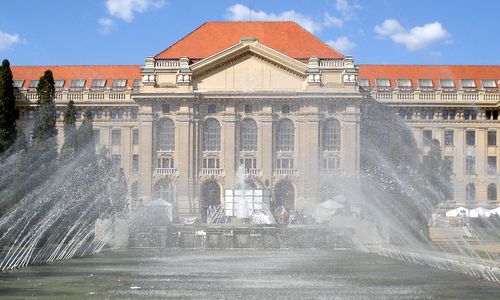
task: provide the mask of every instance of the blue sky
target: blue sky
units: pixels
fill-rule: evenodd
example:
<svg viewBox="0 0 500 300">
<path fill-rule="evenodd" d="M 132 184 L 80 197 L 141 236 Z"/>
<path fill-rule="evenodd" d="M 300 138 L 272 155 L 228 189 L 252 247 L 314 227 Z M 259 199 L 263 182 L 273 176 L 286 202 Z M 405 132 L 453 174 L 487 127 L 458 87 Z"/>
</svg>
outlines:
<svg viewBox="0 0 500 300">
<path fill-rule="evenodd" d="M 199 0 L 182 1 L 174 0 L 30 0 L 16 1 L 12 0 L 3 2 L 0 14 L 0 58 L 8 58 L 13 65 L 75 65 L 98 64 L 142 64 L 146 56 L 155 55 L 206 21 L 243 20 L 291 20 L 295 21 L 344 54 L 352 54 L 357 64 L 439 64 L 500 65 L 500 17 L 500 0 L 478 0 L 473 2 L 461 0 L 430 0 L 408 1 L 386 0 L 317 0 L 313 1 L 275 0 L 257 1 Z"/>
</svg>

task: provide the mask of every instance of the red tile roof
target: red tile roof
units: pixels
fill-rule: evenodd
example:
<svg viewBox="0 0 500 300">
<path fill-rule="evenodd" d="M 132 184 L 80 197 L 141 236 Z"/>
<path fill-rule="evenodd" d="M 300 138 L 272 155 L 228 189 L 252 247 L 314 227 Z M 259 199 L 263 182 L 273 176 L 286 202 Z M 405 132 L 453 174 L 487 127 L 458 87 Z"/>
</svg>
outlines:
<svg viewBox="0 0 500 300">
<path fill-rule="evenodd" d="M 55 80 L 64 79 L 64 87 L 69 88 L 73 79 L 86 79 L 85 87 L 90 89 L 93 79 L 106 79 L 106 87 L 112 87 L 112 79 L 127 79 L 127 87 L 132 87 L 134 80 L 141 78 L 139 65 L 83 65 L 81 66 L 15 66 L 11 67 L 14 80 L 24 80 L 23 87 L 28 88 L 31 80 L 38 80 L 43 74 L 48 69 L 52 71 Z"/>
<path fill-rule="evenodd" d="M 154 57 L 157 59 L 177 59 L 183 56 L 193 59 L 198 59 L 205 58 L 238 43 L 242 37 L 256 37 L 259 42 L 292 58 L 308 58 L 312 57 L 327 58 L 341 58 L 344 56 L 336 51 L 294 22 L 288 21 L 284 22 L 208 22 L 203 24 L 199 27 L 171 46 Z"/>
<path fill-rule="evenodd" d="M 434 88 L 440 87 L 439 79 L 453 79 L 456 88 L 461 88 L 461 79 L 474 79 L 477 88 L 482 87 L 481 82 L 482 79 L 492 79 L 498 82 L 500 79 L 500 65 L 492 66 L 447 65 L 359 65 L 359 79 L 369 79 L 371 87 L 375 87 L 375 79 L 390 79 L 392 88 L 397 86 L 396 79 L 411 79 L 413 88 L 418 87 L 418 79 L 432 79 Z"/>
</svg>

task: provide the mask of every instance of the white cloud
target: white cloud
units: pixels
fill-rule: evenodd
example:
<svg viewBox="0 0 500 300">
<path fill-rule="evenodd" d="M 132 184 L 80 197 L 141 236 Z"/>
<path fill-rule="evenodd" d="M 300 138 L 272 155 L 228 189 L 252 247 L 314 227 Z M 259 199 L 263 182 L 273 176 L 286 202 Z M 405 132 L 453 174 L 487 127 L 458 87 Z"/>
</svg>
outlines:
<svg viewBox="0 0 500 300">
<path fill-rule="evenodd" d="M 338 11 L 342 14 L 343 18 L 347 21 L 353 18 L 354 14 L 355 14 L 355 10 L 360 9 L 361 9 L 361 6 L 355 3 L 354 4 L 350 4 L 347 0 L 336 0 L 336 2 L 335 6 L 337 10 Z"/>
<path fill-rule="evenodd" d="M 145 12 L 151 8 L 161 8 L 165 4 L 165 0 L 106 0 L 105 4 L 108 12 L 112 16 L 121 19 L 128 22 L 132 21 L 134 17 L 134 13 L 141 13 Z"/>
<path fill-rule="evenodd" d="M 334 16 L 332 16 L 327 12 L 325 12 L 324 17 L 324 25 L 327 27 L 335 27 L 339 28 L 343 26 L 343 22 L 341 19 Z"/>
<path fill-rule="evenodd" d="M 18 34 L 10 34 L 0 31 L 0 50 L 7 50 L 11 49 L 14 44 L 21 43 L 22 41 Z"/>
<path fill-rule="evenodd" d="M 329 45 L 336 50 L 340 51 L 341 52 L 347 51 L 355 47 L 356 45 L 355 43 L 345 36 L 341 36 L 335 40 L 332 40 L 325 42 Z"/>
<path fill-rule="evenodd" d="M 428 46 L 432 44 L 444 41 L 444 42 L 449 41 L 450 35 L 444 27 L 438 22 L 429 23 L 422 26 L 416 26 L 407 31 L 396 19 L 386 19 L 382 24 L 375 26 L 374 30 L 380 38 L 389 37 L 394 42 L 398 44 L 402 44 L 410 50 L 417 50 Z"/>
<path fill-rule="evenodd" d="M 114 24 L 113 20 L 109 18 L 100 18 L 98 21 L 98 22 L 100 26 L 100 33 L 105 34 L 109 33 L 111 30 Z"/>
<path fill-rule="evenodd" d="M 321 30 L 321 26 L 315 22 L 309 17 L 301 14 L 293 10 L 285 11 L 278 14 L 270 13 L 263 11 L 258 11 L 252 10 L 248 7 L 244 5 L 240 4 L 236 4 L 231 6 L 226 9 L 226 19 L 233 21 L 295 21 L 307 30 L 312 33 L 316 33 Z"/>
</svg>

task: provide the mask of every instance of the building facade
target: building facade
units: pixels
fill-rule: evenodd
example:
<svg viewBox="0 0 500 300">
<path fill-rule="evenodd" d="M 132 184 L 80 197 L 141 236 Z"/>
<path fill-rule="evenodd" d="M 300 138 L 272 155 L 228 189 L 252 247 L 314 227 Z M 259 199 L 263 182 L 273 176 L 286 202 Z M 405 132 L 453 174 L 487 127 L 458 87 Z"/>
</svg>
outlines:
<svg viewBox="0 0 500 300">
<path fill-rule="evenodd" d="M 74 100 L 79 112 L 89 108 L 93 114 L 97 149 L 105 147 L 113 163 L 123 168 L 128 177 L 132 207 L 153 199 L 162 199 L 174 204 L 178 216 L 204 215 L 208 206 L 222 204 L 224 190 L 240 188 L 235 178 L 238 168 L 244 169 L 249 187 L 272 190 L 274 205 L 282 205 L 289 210 L 303 210 L 309 214 L 317 203 L 332 196 L 331 179 L 341 176 L 355 176 L 360 166 L 360 104 L 364 97 L 371 97 L 392 107 L 411 128 L 424 160 L 429 148 L 429 141 L 435 138 L 442 143 L 445 157 L 454 163 L 454 191 L 449 200 L 449 205 L 497 205 L 497 158 L 500 153 L 497 144 L 500 66 L 417 66 L 355 65 L 352 57 L 342 55 L 293 22 L 207 22 L 156 56 L 147 57 L 143 66 L 55 66 L 13 67 L 14 82 L 17 89 L 18 123 L 28 135 L 33 127 L 37 80 L 47 68 L 53 71 L 56 82 L 57 125 L 62 127 L 62 115 L 68 100 Z"/>
</svg>

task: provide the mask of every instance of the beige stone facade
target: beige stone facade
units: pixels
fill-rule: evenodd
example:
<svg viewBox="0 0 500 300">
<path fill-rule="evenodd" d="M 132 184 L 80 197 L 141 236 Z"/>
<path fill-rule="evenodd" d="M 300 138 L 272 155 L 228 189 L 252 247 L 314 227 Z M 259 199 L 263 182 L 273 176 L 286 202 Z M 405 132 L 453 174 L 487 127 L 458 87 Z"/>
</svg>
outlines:
<svg viewBox="0 0 500 300">
<path fill-rule="evenodd" d="M 123 168 L 128 179 L 132 207 L 158 197 L 174 204 L 174 213 L 180 216 L 203 215 L 208 205 L 222 204 L 224 189 L 237 189 L 236 172 L 243 165 L 249 187 L 272 190 L 274 205 L 283 205 L 290 210 L 302 210 L 309 215 L 318 202 L 329 196 L 332 177 L 356 176 L 360 166 L 360 103 L 364 97 L 371 97 L 392 107 L 410 127 L 420 148 L 423 160 L 428 151 L 427 140 L 434 137 L 442 143 L 445 157 L 454 160 L 454 194 L 447 204 L 495 206 L 497 202 L 496 188 L 499 183 L 497 160 L 500 150 L 497 145 L 499 92 L 497 82 L 500 78 L 490 74 L 492 69 L 499 74 L 497 66 L 475 71 L 476 88 L 441 88 L 436 78 L 446 79 L 445 75 L 434 74 L 432 86 L 421 87 L 414 78 L 410 80 L 410 87 L 397 87 L 396 80 L 408 78 L 398 72 L 411 67 L 401 66 L 387 71 L 385 67 L 355 66 L 352 57 L 339 55 L 320 41 L 317 56 L 303 51 L 292 57 L 294 49 L 277 50 L 281 45 L 273 38 L 272 43 L 246 33 L 233 42 L 203 57 L 168 57 L 169 47 L 164 54 L 146 58 L 143 66 L 13 67 L 14 78 L 18 91 L 17 105 L 20 112 L 18 124 L 28 136 L 33 125 L 36 102 L 36 81 L 45 69 L 52 69 L 56 80 L 63 81 L 57 88 L 56 101 L 58 110 L 57 123 L 62 134 L 62 112 L 69 100 L 74 100 L 78 110 L 91 109 L 93 113 L 97 149 L 105 148 L 114 164 Z M 495 88 L 482 87 L 479 78 L 494 80 Z M 389 86 L 377 85 L 379 77 L 389 79 Z M 453 74 L 453 80 L 457 81 L 471 72 Z M 427 75 L 414 71 L 415 76 L 425 79 Z M 254 27 L 260 22 L 249 22 Z M 249 25 L 242 21 L 238 26 Z"/>
</svg>

